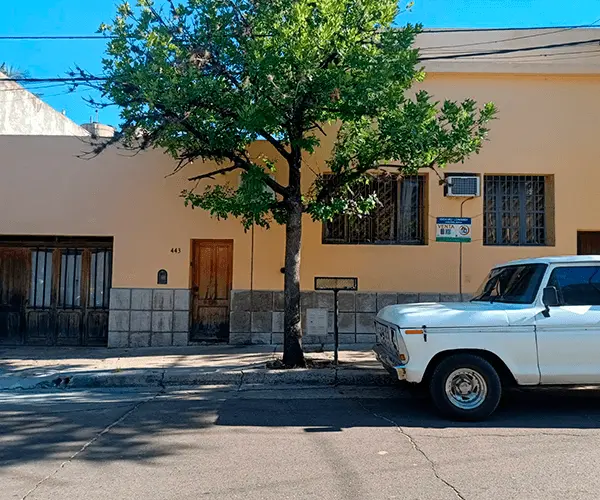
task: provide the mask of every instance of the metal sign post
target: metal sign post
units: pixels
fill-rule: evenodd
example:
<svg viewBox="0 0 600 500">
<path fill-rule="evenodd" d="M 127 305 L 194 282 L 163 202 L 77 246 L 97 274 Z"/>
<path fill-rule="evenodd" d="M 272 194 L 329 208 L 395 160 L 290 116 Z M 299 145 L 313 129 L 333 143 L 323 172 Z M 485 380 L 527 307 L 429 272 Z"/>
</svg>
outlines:
<svg viewBox="0 0 600 500">
<path fill-rule="evenodd" d="M 338 298 L 338 291 L 356 291 L 358 288 L 358 277 L 315 277 L 315 283 L 314 288 L 318 291 L 333 291 L 334 295 L 334 364 L 337 365 L 339 358 L 339 337 L 338 314 L 339 309 Z"/>
<path fill-rule="evenodd" d="M 462 217 L 463 207 L 464 203 L 473 198 L 466 198 L 461 204 L 461 217 L 436 217 L 436 242 L 459 242 L 459 293 L 462 299 L 463 292 L 462 287 L 463 245 L 463 243 L 470 243 L 472 240 L 472 219 L 468 217 Z"/>
</svg>

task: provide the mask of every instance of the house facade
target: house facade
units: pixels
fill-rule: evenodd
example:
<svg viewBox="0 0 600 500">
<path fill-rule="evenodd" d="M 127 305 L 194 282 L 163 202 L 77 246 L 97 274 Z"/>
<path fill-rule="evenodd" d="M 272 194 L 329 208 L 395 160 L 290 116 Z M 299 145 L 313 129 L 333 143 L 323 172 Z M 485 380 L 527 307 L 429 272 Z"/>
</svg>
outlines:
<svg viewBox="0 0 600 500">
<path fill-rule="evenodd" d="M 597 133 L 600 128 L 600 58 L 591 40 L 598 38 L 596 30 L 574 30 L 557 33 L 538 31 L 457 31 L 426 33 L 418 39 L 429 76 L 422 86 L 438 98 L 494 101 L 500 112 L 492 124 L 490 136 L 481 153 L 462 164 L 449 166 L 441 174 L 477 177 L 481 196 L 452 198 L 433 172 L 425 170 L 415 177 L 379 179 L 374 185 L 383 204 L 371 217 L 358 221 L 340 217 L 326 225 L 304 219 L 301 280 L 305 343 L 331 343 L 333 297 L 327 292 L 314 292 L 315 276 L 357 276 L 359 290 L 339 295 L 341 343 L 373 342 L 373 319 L 377 309 L 395 302 L 456 300 L 475 291 L 492 265 L 517 258 L 580 253 L 600 253 L 600 209 Z M 114 148 L 93 159 L 79 158 L 90 146 L 81 136 L 0 135 L 1 166 L 0 175 L 0 344 L 147 346 L 183 345 L 219 341 L 234 343 L 281 343 L 283 338 L 283 301 L 284 229 L 278 226 L 245 232 L 237 220 L 216 221 L 203 211 L 185 208 L 179 194 L 189 186 L 187 178 L 211 165 L 193 165 L 181 174 L 169 176 L 175 164 L 160 151 L 153 151 L 131 157 Z M 472 242 L 461 244 L 436 241 L 436 217 L 461 216 L 472 218 Z M 305 182 L 310 185 L 309 171 L 322 172 L 331 147 L 329 134 L 315 154 L 306 157 Z M 254 143 L 250 155 L 275 155 L 266 142 Z M 327 326 L 318 319 L 328 317 Z M 227 179 L 237 183 L 236 174 Z"/>
</svg>

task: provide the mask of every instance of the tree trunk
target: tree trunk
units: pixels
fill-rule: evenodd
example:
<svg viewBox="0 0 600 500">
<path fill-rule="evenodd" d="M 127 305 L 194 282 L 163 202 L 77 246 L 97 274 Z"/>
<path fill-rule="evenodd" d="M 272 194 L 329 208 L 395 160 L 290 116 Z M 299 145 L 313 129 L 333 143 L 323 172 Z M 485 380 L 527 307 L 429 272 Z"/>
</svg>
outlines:
<svg viewBox="0 0 600 500">
<path fill-rule="evenodd" d="M 288 367 L 305 367 L 302 344 L 301 310 L 300 303 L 300 259 L 302 228 L 302 206 L 300 200 L 290 201 L 290 205 L 286 227 L 285 271 L 284 288 L 284 344 L 283 363 Z"/>
</svg>

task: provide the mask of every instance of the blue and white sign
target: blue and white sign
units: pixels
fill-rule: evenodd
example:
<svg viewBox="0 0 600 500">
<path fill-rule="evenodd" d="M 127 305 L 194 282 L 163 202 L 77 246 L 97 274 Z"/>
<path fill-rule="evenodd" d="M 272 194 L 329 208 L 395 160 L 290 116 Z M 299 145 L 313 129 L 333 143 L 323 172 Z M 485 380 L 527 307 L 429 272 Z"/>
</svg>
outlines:
<svg viewBox="0 0 600 500">
<path fill-rule="evenodd" d="M 472 241 L 472 218 L 446 217 L 438 217 L 436 220 L 436 241 L 441 242 L 453 242 L 466 243 Z"/>
</svg>

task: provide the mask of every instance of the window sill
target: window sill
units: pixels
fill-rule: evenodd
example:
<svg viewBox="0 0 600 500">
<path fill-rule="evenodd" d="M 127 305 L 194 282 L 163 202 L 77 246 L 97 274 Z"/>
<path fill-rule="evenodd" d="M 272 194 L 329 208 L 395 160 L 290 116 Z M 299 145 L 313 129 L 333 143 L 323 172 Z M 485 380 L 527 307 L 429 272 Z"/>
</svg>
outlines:
<svg viewBox="0 0 600 500">
<path fill-rule="evenodd" d="M 483 246 L 490 247 L 514 248 L 542 248 L 553 247 L 556 245 L 554 244 L 497 244 L 483 243 Z"/>
<path fill-rule="evenodd" d="M 363 243 L 359 243 L 337 242 L 326 242 L 322 241 L 320 244 L 330 246 L 368 246 L 385 247 L 392 246 L 415 247 L 420 247 L 427 246 L 427 243 L 407 243 L 385 242 Z"/>
</svg>

